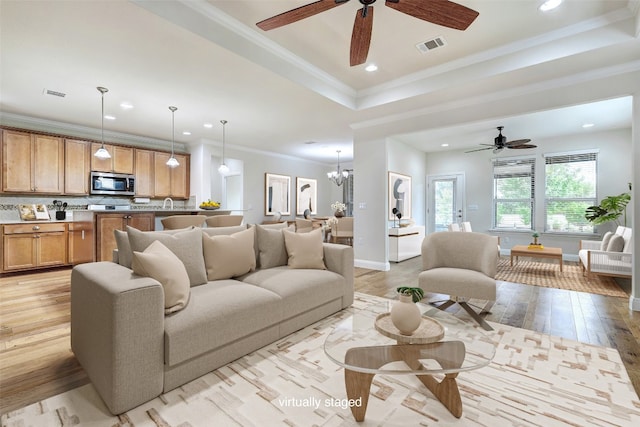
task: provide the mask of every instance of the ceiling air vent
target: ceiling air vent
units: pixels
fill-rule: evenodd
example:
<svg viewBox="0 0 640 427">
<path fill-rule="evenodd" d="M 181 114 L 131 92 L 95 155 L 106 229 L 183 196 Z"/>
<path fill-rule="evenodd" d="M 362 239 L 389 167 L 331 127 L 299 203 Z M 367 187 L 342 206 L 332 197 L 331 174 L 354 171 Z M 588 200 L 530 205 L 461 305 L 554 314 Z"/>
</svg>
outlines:
<svg viewBox="0 0 640 427">
<path fill-rule="evenodd" d="M 442 47 L 446 45 L 446 40 L 441 36 L 439 36 L 434 38 L 417 44 L 416 47 L 421 53 L 426 53 L 438 48 Z"/>
<path fill-rule="evenodd" d="M 67 95 L 66 94 L 58 91 L 50 90 L 45 88 L 43 91 L 43 94 L 55 96 L 63 98 Z"/>
</svg>

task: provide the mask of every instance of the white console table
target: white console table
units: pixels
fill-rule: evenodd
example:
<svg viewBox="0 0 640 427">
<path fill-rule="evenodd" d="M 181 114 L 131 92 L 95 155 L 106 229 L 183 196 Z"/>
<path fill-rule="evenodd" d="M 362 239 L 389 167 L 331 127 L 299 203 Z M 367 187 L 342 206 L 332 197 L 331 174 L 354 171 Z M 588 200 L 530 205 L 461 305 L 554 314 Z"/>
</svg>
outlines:
<svg viewBox="0 0 640 427">
<path fill-rule="evenodd" d="M 425 226 L 409 226 L 411 227 L 389 228 L 389 260 L 393 262 L 398 262 L 421 255 L 421 245 L 425 235 Z"/>
</svg>

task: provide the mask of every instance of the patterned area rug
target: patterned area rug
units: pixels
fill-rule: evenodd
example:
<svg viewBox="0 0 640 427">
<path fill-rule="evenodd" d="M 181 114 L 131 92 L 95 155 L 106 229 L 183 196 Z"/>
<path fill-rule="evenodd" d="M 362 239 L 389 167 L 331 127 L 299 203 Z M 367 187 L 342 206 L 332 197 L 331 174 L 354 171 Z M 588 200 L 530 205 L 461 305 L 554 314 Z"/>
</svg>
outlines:
<svg viewBox="0 0 640 427">
<path fill-rule="evenodd" d="M 161 426 L 165 427 L 220 426 L 471 426 L 640 426 L 640 402 L 616 350 L 587 344 L 493 323 L 493 335 L 498 347 L 494 361 L 485 368 L 461 373 L 458 377 L 464 411 L 460 419 L 453 417 L 415 377 L 407 375 L 381 375 L 374 377 L 365 422 L 355 423 L 346 401 L 343 370 L 328 359 L 323 352 L 324 340 L 335 324 L 356 309 L 380 302 L 380 298 L 357 293 L 354 307 L 329 317 L 117 417 L 111 416 L 90 384 L 56 396 L 2 416 L 2 427 L 33 426 Z"/>
<path fill-rule="evenodd" d="M 582 268 L 575 262 L 563 262 L 563 272 L 559 272 L 559 265 L 557 261 L 549 262 L 536 262 L 523 257 L 516 263 L 515 258 L 513 267 L 510 267 L 510 257 L 500 257 L 498 264 L 496 279 L 501 281 L 577 291 L 617 297 L 630 297 L 627 293 L 619 287 L 613 278 L 593 275 L 589 278 L 582 272 Z"/>
</svg>

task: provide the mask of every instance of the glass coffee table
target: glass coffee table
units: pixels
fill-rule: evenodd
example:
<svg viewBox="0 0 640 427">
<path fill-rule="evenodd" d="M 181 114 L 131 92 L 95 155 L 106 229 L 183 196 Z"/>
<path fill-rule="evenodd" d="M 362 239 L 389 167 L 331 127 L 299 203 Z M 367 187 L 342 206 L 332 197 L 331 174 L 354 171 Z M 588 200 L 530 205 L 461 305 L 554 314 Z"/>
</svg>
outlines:
<svg viewBox="0 0 640 427">
<path fill-rule="evenodd" d="M 372 381 L 375 374 L 392 375 L 415 375 L 454 416 L 458 418 L 462 415 L 462 403 L 456 380 L 457 375 L 461 372 L 473 370 L 489 365 L 495 354 L 496 346 L 492 333 L 485 331 L 478 323 L 465 322 L 452 315 L 427 305 L 418 304 L 425 322 L 433 323 L 434 319 L 442 328 L 430 341 L 429 337 L 398 336 L 380 327 L 380 321 L 385 319 L 395 301 L 391 300 L 384 303 L 357 310 L 353 315 L 341 321 L 327 337 L 324 344 L 324 351 L 331 360 L 345 369 L 345 386 L 352 413 L 356 421 L 364 421 Z M 440 382 L 432 376 L 443 373 L 444 377 Z"/>
</svg>

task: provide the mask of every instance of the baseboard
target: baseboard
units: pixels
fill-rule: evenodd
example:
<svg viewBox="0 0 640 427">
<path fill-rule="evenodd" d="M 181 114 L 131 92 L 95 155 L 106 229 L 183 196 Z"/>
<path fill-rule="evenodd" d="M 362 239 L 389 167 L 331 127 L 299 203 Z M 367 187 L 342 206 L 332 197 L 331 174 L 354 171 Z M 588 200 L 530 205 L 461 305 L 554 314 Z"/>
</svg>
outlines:
<svg viewBox="0 0 640 427">
<path fill-rule="evenodd" d="M 390 262 L 378 262 L 367 260 L 356 259 L 354 262 L 354 266 L 356 267 L 369 269 L 383 271 L 390 271 Z"/>
<path fill-rule="evenodd" d="M 640 298 L 634 298 L 632 295 L 629 300 L 629 306 L 630 310 L 635 311 L 640 311 Z"/>
</svg>

